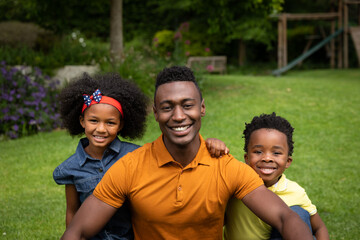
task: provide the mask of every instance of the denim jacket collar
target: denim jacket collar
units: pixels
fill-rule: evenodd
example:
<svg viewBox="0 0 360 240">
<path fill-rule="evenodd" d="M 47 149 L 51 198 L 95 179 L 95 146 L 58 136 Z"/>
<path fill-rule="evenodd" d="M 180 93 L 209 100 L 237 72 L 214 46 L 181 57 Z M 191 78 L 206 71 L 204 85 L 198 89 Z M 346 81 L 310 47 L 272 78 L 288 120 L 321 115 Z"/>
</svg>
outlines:
<svg viewBox="0 0 360 240">
<path fill-rule="evenodd" d="M 89 140 L 86 138 L 81 138 L 77 147 L 76 152 L 78 154 L 79 160 L 80 158 L 79 165 L 82 167 L 84 165 L 87 160 L 99 160 L 93 158 L 88 154 L 86 153 L 85 149 L 89 144 Z M 112 151 L 118 154 L 120 152 L 121 146 L 121 142 L 119 138 L 117 137 L 116 137 L 105 151 L 103 157 L 104 160 L 105 158 L 105 156 L 109 154 L 109 151 Z"/>
</svg>

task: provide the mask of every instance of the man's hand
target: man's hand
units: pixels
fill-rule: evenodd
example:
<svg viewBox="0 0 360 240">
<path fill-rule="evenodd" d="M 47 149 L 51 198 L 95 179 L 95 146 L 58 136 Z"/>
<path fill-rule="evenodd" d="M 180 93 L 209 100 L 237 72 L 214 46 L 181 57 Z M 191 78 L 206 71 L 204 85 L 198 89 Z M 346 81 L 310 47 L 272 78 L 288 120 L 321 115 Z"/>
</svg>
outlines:
<svg viewBox="0 0 360 240">
<path fill-rule="evenodd" d="M 115 213 L 117 209 L 103 202 L 91 194 L 84 202 L 79 209 L 72 220 L 61 239 L 63 240 L 82 239 L 86 239 L 91 237 L 97 234 L 105 225 Z"/>
</svg>

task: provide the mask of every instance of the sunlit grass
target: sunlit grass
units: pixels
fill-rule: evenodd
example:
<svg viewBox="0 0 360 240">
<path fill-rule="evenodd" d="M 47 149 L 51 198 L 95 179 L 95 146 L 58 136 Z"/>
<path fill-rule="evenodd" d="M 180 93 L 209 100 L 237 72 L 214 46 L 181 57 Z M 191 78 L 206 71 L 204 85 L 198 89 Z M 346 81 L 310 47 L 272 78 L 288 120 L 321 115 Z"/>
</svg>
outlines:
<svg viewBox="0 0 360 240">
<path fill-rule="evenodd" d="M 309 196 L 316 206 L 330 233 L 331 239 L 358 239 L 360 235 L 360 221 L 358 216 L 360 188 L 358 185 L 360 168 L 358 162 L 360 151 L 360 70 L 321 70 L 317 71 L 294 72 L 278 78 L 270 76 L 211 76 L 202 84 L 206 107 L 206 115 L 203 119 L 201 133 L 205 137 L 215 137 L 224 141 L 229 147 L 232 154 L 241 161 L 244 157 L 242 132 L 245 122 L 249 122 L 253 116 L 274 111 L 289 120 L 295 128 L 294 137 L 295 145 L 292 165 L 286 172 L 288 178 L 296 181 L 306 189 Z M 65 228 L 65 206 L 64 187 L 56 185 L 52 178 L 52 170 L 75 151 L 78 140 L 71 137 L 64 131 L 54 131 L 11 141 L 0 142 L 0 239 L 58 239 Z M 153 140 L 159 136 L 160 132 L 156 123 L 150 113 L 146 135 L 142 140 L 133 141 L 139 145 Z"/>
</svg>

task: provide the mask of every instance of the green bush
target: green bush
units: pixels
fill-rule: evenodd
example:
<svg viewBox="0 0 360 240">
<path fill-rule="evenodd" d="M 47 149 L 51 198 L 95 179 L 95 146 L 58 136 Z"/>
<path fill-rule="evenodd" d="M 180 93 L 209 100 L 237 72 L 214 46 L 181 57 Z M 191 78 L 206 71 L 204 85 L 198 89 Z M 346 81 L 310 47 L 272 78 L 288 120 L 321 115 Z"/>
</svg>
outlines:
<svg viewBox="0 0 360 240">
<path fill-rule="evenodd" d="M 59 40 L 54 42 L 53 45 L 49 46 L 46 51 L 42 49 L 31 48 L 27 46 L 16 47 L 12 47 L 8 45 L 4 45 L 0 46 L 0 60 L 4 61 L 9 65 L 13 66 L 18 65 L 36 66 L 42 69 L 47 74 L 51 75 L 53 70 L 68 65 L 90 65 L 99 64 L 104 61 L 108 61 L 109 57 L 109 48 L 107 43 L 104 43 L 97 39 L 86 39 L 82 33 L 78 31 L 74 31 L 64 36 Z M 42 46 L 46 46 L 46 43 L 42 43 Z"/>
<path fill-rule="evenodd" d="M 155 33 L 153 40 L 153 49 L 159 53 L 159 55 L 163 56 L 167 56 L 170 57 L 175 48 L 174 39 L 174 32 L 170 30 L 163 30 Z"/>
<path fill-rule="evenodd" d="M 11 68 L 6 66 L 5 62 L 1 62 L 0 67 L 1 68 L 0 79 L 1 92 L 0 95 L 0 134 L 1 138 L 17 138 L 26 135 L 30 135 L 38 132 L 51 130 L 60 126 L 59 115 L 57 112 L 57 101 L 56 103 L 57 91 L 56 89 L 58 82 L 43 75 L 40 69 L 36 68 L 28 74 L 21 72 L 26 70 L 25 69 Z"/>
</svg>

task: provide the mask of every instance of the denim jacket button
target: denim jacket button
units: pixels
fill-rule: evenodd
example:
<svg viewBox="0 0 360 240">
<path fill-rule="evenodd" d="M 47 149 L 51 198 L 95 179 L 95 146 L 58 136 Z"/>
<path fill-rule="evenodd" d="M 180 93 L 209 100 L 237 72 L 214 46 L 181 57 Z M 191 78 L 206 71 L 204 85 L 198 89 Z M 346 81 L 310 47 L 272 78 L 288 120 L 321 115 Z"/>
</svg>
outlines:
<svg viewBox="0 0 360 240">
<path fill-rule="evenodd" d="M 99 172 L 103 172 L 103 169 L 101 168 L 99 168 Z"/>
</svg>

